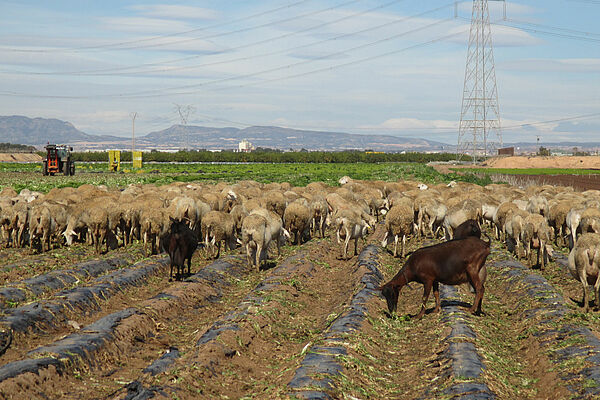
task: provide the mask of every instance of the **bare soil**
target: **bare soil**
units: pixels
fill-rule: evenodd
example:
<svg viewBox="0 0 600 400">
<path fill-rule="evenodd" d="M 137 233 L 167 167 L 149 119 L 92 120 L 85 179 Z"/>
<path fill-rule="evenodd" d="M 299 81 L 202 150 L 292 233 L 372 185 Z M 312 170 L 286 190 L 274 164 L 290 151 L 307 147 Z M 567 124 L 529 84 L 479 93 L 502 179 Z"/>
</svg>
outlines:
<svg viewBox="0 0 600 400">
<path fill-rule="evenodd" d="M 304 357 L 307 348 L 320 343 L 323 333 L 335 318 L 345 311 L 351 298 L 360 288 L 356 271 L 357 257 L 341 260 L 341 246 L 331 237 L 315 238 L 300 246 L 283 246 L 281 256 L 272 255 L 268 267 L 258 272 L 252 268 L 244 277 L 226 277 L 231 284 L 217 301 L 195 301 L 211 294 L 213 289 L 204 285 L 187 286 L 168 280 L 168 271 L 140 287 L 128 289 L 104 302 L 99 312 L 87 315 L 74 311 L 70 318 L 75 324 L 41 334 L 21 335 L 0 359 L 0 365 L 24 358 L 28 351 L 66 336 L 110 313 L 132 307 L 145 311 L 120 328 L 115 343 L 97 355 L 93 366 L 77 365 L 60 374 L 51 367 L 38 375 L 30 374 L 11 387 L 4 385 L 0 398 L 17 398 L 24 393 L 30 398 L 99 399 L 125 398 L 128 383 L 139 381 L 147 388 L 159 387 L 168 398 L 191 399 L 246 398 L 269 399 L 289 398 L 288 384 Z M 451 328 L 442 314 L 433 313 L 433 297 L 422 320 L 413 320 L 421 305 L 422 284 L 412 283 L 401 291 L 396 318 L 388 317 L 385 301 L 377 296 L 368 301 L 365 320 L 358 333 L 347 337 L 343 344 L 350 351 L 339 359 L 344 369 L 329 392 L 334 399 L 380 399 L 449 398 L 442 391 L 457 381 L 448 373 L 449 363 L 444 357 Z M 466 322 L 476 333 L 474 343 L 486 366 L 484 381 L 499 399 L 558 399 L 572 396 L 558 372 L 518 313 L 526 306 L 525 300 L 507 293 L 502 280 L 490 269 L 483 304 L 484 316 L 466 316 Z M 569 308 L 578 313 L 581 288 L 558 263 L 552 262 L 540 273 L 563 294 Z M 240 330 L 223 332 L 218 339 L 205 346 L 196 343 L 215 323 L 241 307 L 246 307 L 249 294 L 262 296 L 263 302 L 248 307 L 248 313 L 236 321 Z M 166 371 L 153 377 L 141 371 L 172 347 L 176 347 L 182 355 Z M 379 261 L 385 282 L 397 272 L 404 260 L 393 258 L 390 251 L 381 251 Z M 293 255 L 298 255 L 298 266 L 290 276 L 278 277 L 275 267 Z M 161 298 L 160 293 L 171 293 L 186 299 L 181 307 L 174 308 Z M 211 262 L 199 251 L 193 258 L 192 274 Z M 573 321 L 589 327 L 598 336 L 598 318 L 591 316 Z M 505 249 L 496 244 L 490 260 L 510 258 Z M 277 279 L 280 284 L 273 288 L 256 291 L 256 286 L 268 279 Z M 378 244 L 384 235 L 380 224 L 366 242 Z M 474 296 L 465 286 L 459 290 L 465 305 L 470 305 Z M 22 249 L 24 256 L 48 266 L 47 255 L 31 255 Z M 412 252 L 426 243 L 412 238 L 407 248 Z M 4 280 L 23 277 L 17 273 L 4 272 Z M 67 259 L 66 263 L 81 259 L 88 253 L 81 254 Z M 15 251 L 4 259 L 11 262 L 17 258 Z M 242 254 L 239 249 L 226 254 Z M 191 292 L 183 287 L 195 287 Z"/>
<path fill-rule="evenodd" d="M 43 158 L 37 154 L 33 153 L 0 153 L 0 162 L 42 162 Z"/>
</svg>

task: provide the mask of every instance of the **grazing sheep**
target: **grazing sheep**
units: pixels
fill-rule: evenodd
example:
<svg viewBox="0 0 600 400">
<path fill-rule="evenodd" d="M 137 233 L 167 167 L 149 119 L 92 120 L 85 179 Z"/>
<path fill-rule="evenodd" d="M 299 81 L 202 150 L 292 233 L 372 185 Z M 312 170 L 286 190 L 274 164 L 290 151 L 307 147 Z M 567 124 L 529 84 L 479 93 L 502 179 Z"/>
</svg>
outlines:
<svg viewBox="0 0 600 400">
<path fill-rule="evenodd" d="M 526 211 L 531 212 L 529 213 L 539 214 L 543 216 L 548 216 L 549 208 L 548 200 L 543 196 L 537 195 L 535 196 L 531 196 L 528 201 L 526 208 Z"/>
<path fill-rule="evenodd" d="M 198 240 L 196 234 L 191 230 L 187 224 L 180 220 L 170 217 L 170 224 L 169 231 L 166 238 L 167 250 L 170 260 L 170 280 L 173 280 L 173 266 L 177 268 L 175 277 L 181 279 L 184 273 L 185 267 L 185 262 L 187 259 L 188 265 L 188 275 L 191 275 L 191 260 L 194 252 L 198 245 Z"/>
<path fill-rule="evenodd" d="M 327 217 L 329 212 L 327 203 L 325 199 L 322 195 L 314 195 L 310 201 L 309 206 L 313 211 L 312 227 L 314 232 L 320 232 L 321 237 L 325 237 L 325 233 Z"/>
<path fill-rule="evenodd" d="M 237 204 L 232 207 L 232 208 L 230 212 L 234 220 L 234 221 L 236 228 L 236 232 L 239 236 L 240 235 L 242 231 L 242 226 L 244 218 L 250 214 L 244 205 L 245 204 Z"/>
<path fill-rule="evenodd" d="M 140 235 L 143 237 L 144 249 L 146 255 L 157 254 L 160 248 L 160 239 L 164 234 L 166 230 L 165 221 L 165 213 L 163 208 L 149 208 L 147 209 L 142 209 L 140 213 Z"/>
<path fill-rule="evenodd" d="M 595 309 L 600 310 L 600 280 L 599 276 L 600 260 L 600 234 L 594 233 L 585 233 L 580 236 L 569 255 L 568 262 L 569 269 L 573 277 L 582 284 L 583 294 L 582 301 L 586 314 L 589 310 L 588 286 L 591 285 L 594 287 L 595 297 Z"/>
<path fill-rule="evenodd" d="M 283 226 L 283 222 L 280 216 L 274 212 L 268 210 L 264 208 L 258 208 L 251 211 L 249 215 L 260 215 L 266 219 L 267 223 L 267 228 L 266 235 L 269 239 L 268 242 L 270 243 L 275 242 L 277 249 L 277 254 L 280 255 L 280 247 L 282 243 L 291 238 L 291 236 L 287 230 Z"/>
<path fill-rule="evenodd" d="M 235 248 L 236 244 L 235 227 L 235 222 L 231 214 L 220 211 L 211 211 L 204 216 L 201 221 L 202 229 L 201 227 L 205 240 L 205 245 L 207 249 L 217 247 L 217 251 L 214 258 L 220 258 L 221 242 L 224 241 L 227 248 L 231 250 Z"/>
<path fill-rule="evenodd" d="M 573 205 L 573 201 L 559 201 L 549 207 L 548 218 L 548 222 L 550 226 L 554 229 L 555 235 L 555 242 L 557 246 L 565 246 L 565 237 L 567 230 L 567 226 L 566 222 L 568 213 L 571 209 Z"/>
<path fill-rule="evenodd" d="M 299 199 L 289 204 L 285 210 L 283 219 L 285 228 L 293 237 L 292 244 L 302 244 L 303 238 L 310 237 L 310 225 L 313 218 L 313 213 L 305 199 Z"/>
<path fill-rule="evenodd" d="M 369 229 L 371 228 L 368 222 L 363 219 L 359 213 L 349 209 L 341 209 L 334 214 L 333 219 L 333 223 L 336 228 L 336 233 L 338 244 L 342 238 L 344 240 L 343 259 L 347 259 L 348 244 L 351 239 L 354 239 L 354 255 L 358 255 L 357 248 L 357 242 L 359 238 L 364 238 L 367 234 Z"/>
<path fill-rule="evenodd" d="M 242 224 L 242 232 L 240 244 L 246 248 L 248 265 L 254 264 L 259 272 L 262 260 L 266 260 L 268 247 L 272 236 L 268 232 L 268 222 L 263 216 L 256 214 L 252 214 L 244 217 Z"/>
<path fill-rule="evenodd" d="M 552 249 L 549 244 L 552 236 L 551 230 L 543 216 L 539 214 L 530 214 L 524 219 L 523 239 L 523 243 L 525 247 L 525 255 L 528 260 L 530 266 L 533 266 L 533 254 L 531 251 L 532 248 L 537 248 L 537 260 L 535 265 L 539 264 L 541 269 L 545 267 L 545 262 L 549 255 L 552 255 Z"/>
<path fill-rule="evenodd" d="M 401 257 L 404 258 L 405 254 L 406 240 L 408 235 L 412 233 L 414 224 L 413 219 L 413 209 L 407 206 L 400 204 L 392 207 L 386 215 L 385 224 L 386 232 L 382 243 L 382 247 L 386 247 L 389 239 L 393 237 L 394 241 L 394 247 L 393 256 L 397 258 L 397 248 L 399 239 L 401 238 Z"/>
<path fill-rule="evenodd" d="M 600 209 L 595 207 L 589 207 L 582 212 L 579 226 L 581 233 L 600 233 Z"/>
</svg>

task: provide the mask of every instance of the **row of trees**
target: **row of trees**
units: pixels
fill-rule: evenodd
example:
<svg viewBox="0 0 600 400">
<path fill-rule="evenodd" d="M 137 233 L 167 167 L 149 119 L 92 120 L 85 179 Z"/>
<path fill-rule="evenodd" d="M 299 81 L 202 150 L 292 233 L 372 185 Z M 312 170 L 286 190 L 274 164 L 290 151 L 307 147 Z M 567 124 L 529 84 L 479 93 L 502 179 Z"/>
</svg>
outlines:
<svg viewBox="0 0 600 400">
<path fill-rule="evenodd" d="M 143 153 L 143 162 L 253 162 L 276 163 L 349 163 L 362 162 L 366 163 L 385 162 L 411 162 L 424 163 L 432 161 L 449 161 L 456 160 L 456 154 L 446 153 L 440 153 L 430 154 L 414 152 L 408 153 L 385 153 L 356 151 L 324 152 L 320 151 L 316 152 L 301 151 L 289 152 L 279 152 L 266 150 L 247 153 L 242 153 L 227 151 L 220 152 L 200 151 L 158 152 Z M 90 162 L 95 161 L 107 161 L 107 152 L 82 152 L 74 153 L 72 157 L 76 161 Z M 121 162 L 131 162 L 131 152 L 122 151 L 121 156 Z"/>
<path fill-rule="evenodd" d="M 36 147 L 27 145 L 20 144 L 4 143 L 0 143 L 0 152 L 13 152 L 32 153 L 36 151 Z"/>
</svg>

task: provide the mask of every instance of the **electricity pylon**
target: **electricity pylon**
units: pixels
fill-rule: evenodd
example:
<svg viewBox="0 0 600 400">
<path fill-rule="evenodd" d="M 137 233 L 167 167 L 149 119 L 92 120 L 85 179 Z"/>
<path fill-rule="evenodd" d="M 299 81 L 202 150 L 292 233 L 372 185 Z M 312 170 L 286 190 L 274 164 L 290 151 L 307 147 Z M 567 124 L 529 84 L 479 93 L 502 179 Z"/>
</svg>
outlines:
<svg viewBox="0 0 600 400">
<path fill-rule="evenodd" d="M 488 4 L 488 0 L 473 0 L 473 4 L 467 57 L 458 138 L 457 153 L 461 156 L 467 154 L 472 155 L 474 162 L 482 156 L 493 155 L 495 149 L 502 147 L 502 135 L 501 131 L 497 89 Z"/>
</svg>

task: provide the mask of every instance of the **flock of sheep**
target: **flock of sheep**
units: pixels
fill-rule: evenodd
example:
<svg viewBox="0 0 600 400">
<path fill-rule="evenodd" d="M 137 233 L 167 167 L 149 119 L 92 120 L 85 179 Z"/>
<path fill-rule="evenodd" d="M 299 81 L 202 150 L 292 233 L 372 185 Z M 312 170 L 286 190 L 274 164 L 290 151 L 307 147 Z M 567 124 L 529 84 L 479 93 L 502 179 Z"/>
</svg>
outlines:
<svg viewBox="0 0 600 400">
<path fill-rule="evenodd" d="M 586 312 L 588 307 L 587 285 L 594 285 L 598 307 L 600 251 L 600 191 L 574 192 L 571 188 L 550 186 L 531 186 L 524 189 L 502 184 L 483 186 L 454 182 L 429 186 L 413 181 L 390 182 L 378 181 L 357 181 L 345 176 L 339 180 L 341 187 L 332 187 L 320 182 L 314 182 L 304 187 L 293 187 L 287 183 L 262 184 L 254 181 L 241 181 L 234 184 L 175 183 L 163 186 L 147 185 L 131 185 L 124 189 L 111 189 L 101 186 L 83 185 L 78 188 L 56 188 L 45 194 L 24 190 L 18 194 L 9 187 L 0 192 L 0 223 L 5 246 L 19 247 L 30 246 L 45 251 L 55 246 L 70 245 L 75 241 L 86 242 L 95 246 L 96 251 L 128 245 L 135 240 L 143 241 L 147 254 L 156 254 L 165 248 L 162 240 L 169 229 L 170 218 L 185 222 L 201 241 L 209 257 L 220 257 L 222 242 L 231 250 L 241 244 L 246 251 L 249 263 L 259 267 L 267 257 L 270 244 L 278 247 L 287 240 L 300 244 L 316 235 L 324 237 L 327 226 L 334 228 L 338 242 L 342 243 L 341 256 L 347 259 L 350 240 L 354 240 L 354 254 L 357 254 L 357 241 L 368 233 L 385 214 L 385 236 L 382 245 L 394 242 L 393 254 L 404 256 L 408 237 L 427 235 L 437 238 L 441 233 L 448 240 L 453 239 L 453 232 L 461 223 L 471 219 L 489 225 L 515 255 L 543 268 L 554 246 L 570 246 L 569 266 L 574 277 L 583 284 Z"/>
</svg>

